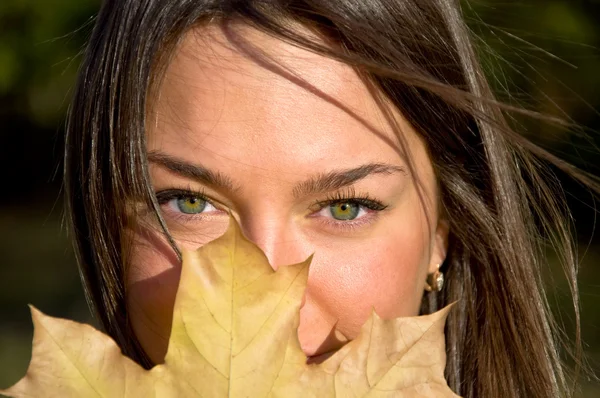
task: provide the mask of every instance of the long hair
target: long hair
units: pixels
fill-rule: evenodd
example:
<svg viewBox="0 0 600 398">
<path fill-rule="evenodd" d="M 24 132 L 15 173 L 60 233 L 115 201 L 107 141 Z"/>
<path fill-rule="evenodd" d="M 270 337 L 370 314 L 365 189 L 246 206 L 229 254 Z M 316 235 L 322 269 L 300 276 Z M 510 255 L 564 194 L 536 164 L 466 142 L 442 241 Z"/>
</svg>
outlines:
<svg viewBox="0 0 600 398">
<path fill-rule="evenodd" d="M 128 242 L 124 233 L 131 203 L 142 202 L 154 213 L 168 237 L 148 174 L 144 127 L 150 98 L 171 55 L 183 35 L 201 24 L 242 22 L 282 40 L 353 66 L 385 104 L 395 107 L 404 115 L 424 140 L 438 180 L 441 205 L 450 227 L 448 256 L 443 266 L 448 283 L 442 291 L 424 295 L 421 313 L 427 313 L 457 300 L 446 324 L 447 359 L 446 377 L 451 388 L 464 397 L 553 397 L 573 394 L 560 360 L 559 326 L 552 320 L 540 276 L 548 266 L 542 254 L 542 238 L 550 241 L 560 255 L 573 294 L 574 312 L 579 321 L 576 275 L 577 264 L 561 191 L 548 163 L 572 173 L 576 171 L 517 134 L 504 119 L 505 111 L 518 111 L 495 101 L 477 59 L 456 0 L 104 0 L 85 54 L 68 119 L 65 158 L 65 181 L 67 210 L 87 299 L 107 333 L 117 341 L 124 353 L 146 367 L 152 366 L 131 329 L 126 306 L 125 271 Z M 298 24 L 309 28 L 327 40 L 319 40 L 294 28 Z"/>
</svg>

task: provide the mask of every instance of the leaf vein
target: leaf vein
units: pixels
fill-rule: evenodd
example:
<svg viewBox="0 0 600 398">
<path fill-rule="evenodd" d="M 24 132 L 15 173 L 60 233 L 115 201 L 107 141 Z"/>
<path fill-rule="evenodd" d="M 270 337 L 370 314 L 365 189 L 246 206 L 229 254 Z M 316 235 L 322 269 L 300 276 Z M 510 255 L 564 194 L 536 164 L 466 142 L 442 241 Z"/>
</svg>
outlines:
<svg viewBox="0 0 600 398">
<path fill-rule="evenodd" d="M 301 268 L 297 273 L 294 278 L 287 287 L 283 294 L 280 296 L 279 300 L 275 306 L 274 305 L 275 310 L 266 318 L 258 329 L 256 333 L 244 347 L 238 351 L 236 355 L 240 354 L 248 348 L 254 341 L 263 329 L 270 319 L 274 317 L 277 308 L 281 305 L 282 301 L 286 298 L 287 294 L 294 284 L 294 283 L 298 278 L 304 269 L 305 268 Z"/>
<path fill-rule="evenodd" d="M 50 337 L 54 343 L 60 350 L 69 361 L 71 364 L 75 369 L 88 384 L 91 389 L 96 393 L 98 397 L 102 397 L 102 396 L 92 383 L 88 379 L 85 375 L 73 361 L 71 357 L 64 351 L 62 347 L 57 341 L 47 328 L 42 324 L 38 325 L 42 327 L 43 327 L 46 332 Z M 92 326 L 87 326 L 90 327 Z"/>
</svg>

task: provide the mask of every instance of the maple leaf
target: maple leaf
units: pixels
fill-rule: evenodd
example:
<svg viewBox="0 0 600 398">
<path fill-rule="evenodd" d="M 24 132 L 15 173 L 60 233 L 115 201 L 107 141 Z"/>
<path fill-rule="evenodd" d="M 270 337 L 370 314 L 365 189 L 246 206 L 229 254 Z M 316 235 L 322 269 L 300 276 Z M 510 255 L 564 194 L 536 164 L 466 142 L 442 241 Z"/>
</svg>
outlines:
<svg viewBox="0 0 600 398">
<path fill-rule="evenodd" d="M 0 393 L 16 397 L 256 397 L 455 397 L 443 376 L 445 364 L 444 327 L 449 307 L 428 316 L 382 320 L 374 312 L 362 328 L 359 337 L 345 345 L 322 363 L 310 365 L 300 347 L 297 335 L 300 303 L 306 284 L 310 259 L 302 263 L 283 267 L 274 272 L 260 249 L 245 238 L 234 219 L 223 236 L 193 252 L 184 252 L 181 277 L 175 303 L 171 335 L 164 363 L 147 371 L 123 355 L 113 340 L 88 325 L 50 317 L 31 307 L 34 329 L 32 358 L 26 375 L 12 387 Z"/>
</svg>

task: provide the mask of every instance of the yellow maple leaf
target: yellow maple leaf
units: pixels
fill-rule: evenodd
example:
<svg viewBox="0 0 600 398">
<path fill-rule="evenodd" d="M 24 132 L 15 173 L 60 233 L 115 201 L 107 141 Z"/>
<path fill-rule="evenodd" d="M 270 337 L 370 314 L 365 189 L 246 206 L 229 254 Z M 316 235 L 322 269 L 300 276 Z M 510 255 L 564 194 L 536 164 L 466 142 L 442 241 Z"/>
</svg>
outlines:
<svg viewBox="0 0 600 398">
<path fill-rule="evenodd" d="M 273 271 L 261 250 L 243 236 L 234 219 L 223 236 L 193 252 L 184 252 L 181 278 L 175 303 L 171 335 L 164 363 L 147 371 L 123 355 L 114 341 L 90 326 L 47 316 L 32 307 L 34 333 L 32 358 L 26 375 L 12 387 L 0 393 L 15 397 L 216 397 L 456 397 L 447 385 L 443 374 L 445 365 L 444 324 L 450 307 L 428 316 L 382 320 L 374 312 L 362 328 L 360 335 L 320 364 L 309 364 L 300 347 L 297 336 L 300 303 L 306 284 L 310 260 Z"/>
</svg>

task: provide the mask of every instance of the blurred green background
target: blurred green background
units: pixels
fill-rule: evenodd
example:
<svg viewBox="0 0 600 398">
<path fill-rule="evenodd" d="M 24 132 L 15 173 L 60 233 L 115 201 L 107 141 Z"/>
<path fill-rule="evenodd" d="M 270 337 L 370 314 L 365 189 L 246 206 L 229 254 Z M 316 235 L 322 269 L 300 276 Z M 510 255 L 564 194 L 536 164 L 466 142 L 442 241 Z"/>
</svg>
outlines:
<svg viewBox="0 0 600 398">
<path fill-rule="evenodd" d="M 30 357 L 32 330 L 27 303 L 31 303 L 48 314 L 93 323 L 85 303 L 70 244 L 62 223 L 61 170 L 64 118 L 84 44 L 91 31 L 100 0 L 0 0 L 0 243 L 0 387 L 7 387 L 24 374 Z M 464 2 L 469 25 L 479 38 L 477 44 L 492 82 L 503 100 L 573 121 L 583 128 L 576 131 L 561 130 L 533 121 L 517 120 L 530 138 L 587 171 L 600 175 L 600 112 L 600 19 L 600 0 L 554 0 L 478 1 Z M 585 349 L 590 366 L 598 373 L 600 359 L 600 233 L 593 234 L 596 214 L 592 196 L 580 186 L 566 179 L 562 182 L 567 190 L 576 226 L 581 258 L 580 286 L 582 306 L 582 321 Z M 566 333 L 573 334 L 567 285 L 561 279 L 560 270 L 551 264 L 547 274 L 557 276 L 549 288 L 553 304 L 563 319 Z M 597 382 L 584 377 L 581 397 L 600 397 L 600 388 Z"/>
</svg>

